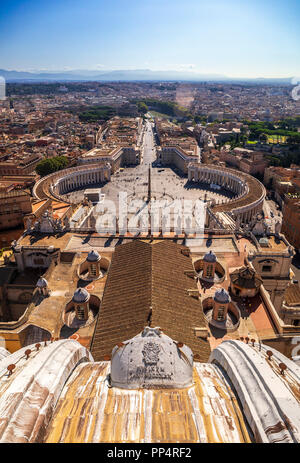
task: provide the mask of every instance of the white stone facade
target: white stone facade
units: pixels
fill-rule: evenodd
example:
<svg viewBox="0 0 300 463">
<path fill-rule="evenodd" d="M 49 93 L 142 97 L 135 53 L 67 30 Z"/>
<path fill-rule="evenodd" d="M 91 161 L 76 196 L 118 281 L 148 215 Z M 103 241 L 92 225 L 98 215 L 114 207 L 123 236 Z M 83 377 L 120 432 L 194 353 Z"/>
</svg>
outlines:
<svg viewBox="0 0 300 463">
<path fill-rule="evenodd" d="M 158 328 L 145 327 L 142 333 L 114 348 L 112 352 L 111 367 L 111 382 L 113 386 L 128 389 L 159 387 L 166 388 L 184 388 L 192 385 L 193 379 L 193 355 L 191 349 L 187 346 L 179 342 L 175 342 Z"/>
</svg>

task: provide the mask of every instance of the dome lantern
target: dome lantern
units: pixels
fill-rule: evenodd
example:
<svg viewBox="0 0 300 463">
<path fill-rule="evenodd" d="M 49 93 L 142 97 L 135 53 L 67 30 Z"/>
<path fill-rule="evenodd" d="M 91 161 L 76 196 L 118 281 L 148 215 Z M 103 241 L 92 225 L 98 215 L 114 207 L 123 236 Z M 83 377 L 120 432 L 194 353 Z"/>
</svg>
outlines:
<svg viewBox="0 0 300 463">
<path fill-rule="evenodd" d="M 39 288 L 44 288 L 48 286 L 48 283 L 46 279 L 42 277 L 40 277 L 37 282 L 36 285 Z"/>
<path fill-rule="evenodd" d="M 88 319 L 89 311 L 89 303 L 90 295 L 86 289 L 82 288 L 78 288 L 74 293 L 72 300 L 73 301 L 76 314 L 76 318 L 80 320 L 86 320 Z"/>
<path fill-rule="evenodd" d="M 36 288 L 37 288 L 40 294 L 40 295 L 44 296 L 48 296 L 50 292 L 48 287 L 48 283 L 46 279 L 42 277 L 40 277 L 37 282 L 36 284 Z"/>
<path fill-rule="evenodd" d="M 97 251 L 93 250 L 92 250 L 88 253 L 87 260 L 89 262 L 96 262 L 100 261 L 101 257 Z"/>
<path fill-rule="evenodd" d="M 229 304 L 231 301 L 231 299 L 228 292 L 223 288 L 216 291 L 213 298 L 214 304 L 213 313 L 212 317 L 215 321 L 222 322 L 227 319 L 228 308 Z"/>
<path fill-rule="evenodd" d="M 96 251 L 95 250 L 91 250 L 88 254 L 86 261 L 88 273 L 88 278 L 91 280 L 95 280 L 102 277 L 103 275 L 101 269 L 101 258 L 100 254 Z"/>
<path fill-rule="evenodd" d="M 90 297 L 90 296 L 87 290 L 83 288 L 78 288 L 74 293 L 73 297 L 72 299 L 74 303 L 83 303 L 88 301 Z"/>
<path fill-rule="evenodd" d="M 217 259 L 215 253 L 211 250 L 207 253 L 206 253 L 203 260 L 205 261 L 203 262 L 209 262 L 211 263 L 216 262 Z"/>
<path fill-rule="evenodd" d="M 203 280 L 208 281 L 214 281 L 216 266 L 216 260 L 217 262 L 216 256 L 212 250 L 209 251 L 209 252 L 204 255 L 203 262 L 203 271 L 201 277 Z"/>
<path fill-rule="evenodd" d="M 223 288 L 221 289 L 216 291 L 214 297 L 214 301 L 216 302 L 225 304 L 230 302 L 230 300 L 231 300 L 228 292 Z"/>
</svg>

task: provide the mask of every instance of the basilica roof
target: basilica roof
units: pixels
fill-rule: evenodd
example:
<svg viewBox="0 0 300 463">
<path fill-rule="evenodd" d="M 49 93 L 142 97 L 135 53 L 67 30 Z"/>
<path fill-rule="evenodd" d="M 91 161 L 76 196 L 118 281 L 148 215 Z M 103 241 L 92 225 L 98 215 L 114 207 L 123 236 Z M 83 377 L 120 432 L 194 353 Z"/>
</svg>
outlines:
<svg viewBox="0 0 300 463">
<path fill-rule="evenodd" d="M 170 389 L 157 384 L 145 389 L 141 387 L 133 388 L 119 387 L 113 383 L 114 372 L 109 361 L 94 362 L 88 350 L 74 340 L 61 340 L 46 344 L 30 345 L 0 359 L 0 442 L 12 443 L 39 442 L 57 443 L 62 442 L 117 442 L 121 443 L 150 442 L 156 443 L 167 442 L 225 442 L 300 442 L 300 412 L 299 399 L 300 367 L 273 349 L 272 360 L 268 358 L 268 347 L 263 345 L 251 345 L 237 341 L 225 341 L 212 351 L 209 363 L 193 363 L 191 382 L 189 372 L 184 373 L 190 382 L 181 387 L 175 384 Z M 174 357 L 162 356 L 167 368 Z M 169 342 L 169 337 L 162 335 L 163 342 Z M 138 358 L 135 366 L 140 367 Z"/>
<path fill-rule="evenodd" d="M 206 361 L 209 357 L 210 349 L 207 341 L 197 338 L 195 334 L 195 327 L 206 327 L 203 313 L 198 298 L 191 296 L 189 290 L 198 291 L 196 281 L 187 274 L 195 274 L 191 258 L 183 253 L 186 248 L 169 241 L 156 242 L 152 244 L 138 240 L 129 243 L 116 247 L 107 279 L 91 350 L 95 360 L 105 360 L 106 356 L 110 356 L 114 346 L 121 342 L 136 335 L 143 330 L 146 325 L 153 327 L 159 326 L 163 331 L 167 335 L 191 348 L 198 360 Z"/>
<path fill-rule="evenodd" d="M 206 364 L 195 364 L 193 371 L 193 386 L 182 389 L 167 389 L 163 388 L 149 390 L 141 389 L 127 390 L 109 386 L 106 379 L 110 371 L 110 362 L 98 362 L 94 364 L 86 363 L 80 364 L 66 384 L 61 398 L 58 402 L 53 418 L 48 428 L 45 443 L 65 442 L 112 442 L 127 443 L 150 442 L 154 443 L 173 442 L 189 443 L 196 442 L 250 442 L 249 434 L 241 412 L 232 393 L 227 387 L 224 379 L 215 366 Z"/>
<path fill-rule="evenodd" d="M 8 357 L 6 356 L 10 355 L 9 350 L 8 352 L 5 348 L 1 347 L 0 348 L 0 361 L 3 358 Z"/>
</svg>

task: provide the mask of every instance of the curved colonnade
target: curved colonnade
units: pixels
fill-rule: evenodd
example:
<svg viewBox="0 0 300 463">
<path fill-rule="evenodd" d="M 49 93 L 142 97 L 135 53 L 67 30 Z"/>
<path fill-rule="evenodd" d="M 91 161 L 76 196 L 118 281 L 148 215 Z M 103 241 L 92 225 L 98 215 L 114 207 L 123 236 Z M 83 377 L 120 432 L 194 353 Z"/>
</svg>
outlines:
<svg viewBox="0 0 300 463">
<path fill-rule="evenodd" d="M 111 165 L 107 162 L 105 165 L 97 164 L 77 166 L 53 173 L 40 179 L 35 185 L 33 189 L 33 193 L 36 198 L 40 200 L 48 197 L 53 198 L 67 202 L 61 195 L 69 192 L 80 187 L 85 187 L 89 185 L 102 183 L 111 179 Z"/>
<path fill-rule="evenodd" d="M 213 205 L 212 209 L 214 213 L 218 212 L 233 213 L 236 219 L 238 219 L 242 222 L 247 222 L 251 221 L 252 217 L 262 210 L 264 198 L 266 194 L 264 186 L 255 178 L 250 175 L 230 169 L 200 164 L 192 163 L 188 166 L 188 181 L 208 183 L 209 184 L 213 183 L 229 190 L 236 195 L 233 199 L 224 204 Z"/>
<path fill-rule="evenodd" d="M 188 180 L 190 181 L 216 184 L 233 192 L 236 196 L 231 200 L 224 204 L 214 204 L 211 208 L 214 213 L 233 213 L 235 219 L 241 222 L 247 222 L 251 221 L 252 217 L 262 210 L 264 198 L 266 194 L 264 186 L 255 178 L 250 175 L 236 171 L 232 169 L 211 166 L 195 163 L 190 163 L 188 167 Z M 96 184 L 106 181 L 110 181 L 111 177 L 111 165 L 108 163 L 100 165 L 96 164 L 78 166 L 54 173 L 40 179 L 36 184 L 33 190 L 34 196 L 38 199 L 52 198 L 60 200 L 66 201 L 62 195 L 81 187 L 84 188 L 89 185 Z"/>
</svg>

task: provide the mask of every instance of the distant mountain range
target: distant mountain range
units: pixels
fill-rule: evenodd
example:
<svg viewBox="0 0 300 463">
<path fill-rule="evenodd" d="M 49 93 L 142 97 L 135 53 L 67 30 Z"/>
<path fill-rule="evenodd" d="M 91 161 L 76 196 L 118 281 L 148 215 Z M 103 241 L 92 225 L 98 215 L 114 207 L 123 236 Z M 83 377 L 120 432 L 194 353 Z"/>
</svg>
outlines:
<svg viewBox="0 0 300 463">
<path fill-rule="evenodd" d="M 192 72 L 180 71 L 152 71 L 147 69 L 143 70 L 126 70 L 104 71 L 83 70 L 43 72 L 43 71 L 30 72 L 22 71 L 9 71 L 0 69 L 0 76 L 4 77 L 7 82 L 45 82 L 54 81 L 58 82 L 75 81 L 127 81 L 178 81 L 201 82 L 211 81 L 212 82 L 236 82 L 262 83 L 287 84 L 291 83 L 291 78 L 231 78 L 220 74 L 200 74 Z"/>
</svg>

